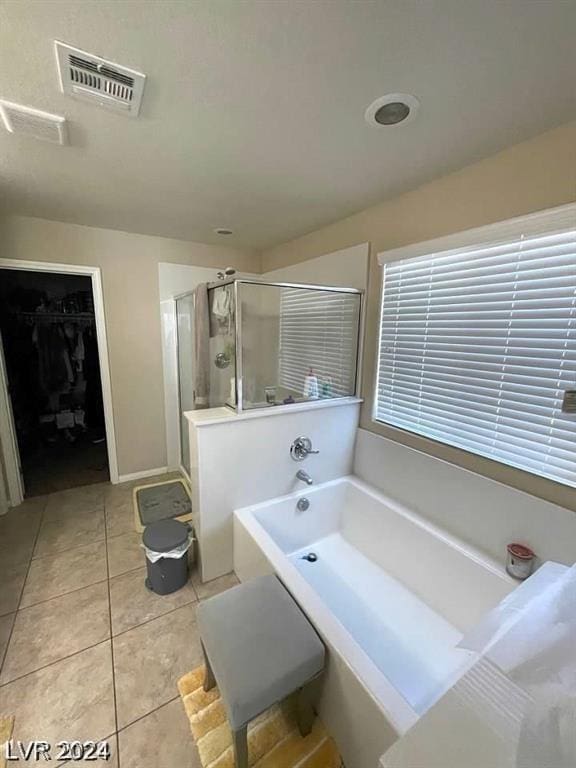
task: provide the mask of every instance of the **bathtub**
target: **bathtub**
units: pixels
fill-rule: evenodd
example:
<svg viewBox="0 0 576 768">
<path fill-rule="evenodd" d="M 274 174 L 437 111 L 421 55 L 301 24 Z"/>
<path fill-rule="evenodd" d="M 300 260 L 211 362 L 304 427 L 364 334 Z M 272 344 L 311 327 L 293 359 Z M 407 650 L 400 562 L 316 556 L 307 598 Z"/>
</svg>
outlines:
<svg viewBox="0 0 576 768">
<path fill-rule="evenodd" d="M 346 477 L 235 511 L 234 548 L 235 571 L 242 581 L 263 573 L 276 572 L 320 634 L 329 649 L 326 681 L 319 712 L 336 740 L 348 768 L 376 767 L 379 756 L 406 731 L 472 663 L 471 653 L 456 647 L 463 634 L 516 585 L 499 565 L 353 476 Z M 295 504 L 302 495 L 309 499 L 309 509 L 300 512 Z"/>
</svg>

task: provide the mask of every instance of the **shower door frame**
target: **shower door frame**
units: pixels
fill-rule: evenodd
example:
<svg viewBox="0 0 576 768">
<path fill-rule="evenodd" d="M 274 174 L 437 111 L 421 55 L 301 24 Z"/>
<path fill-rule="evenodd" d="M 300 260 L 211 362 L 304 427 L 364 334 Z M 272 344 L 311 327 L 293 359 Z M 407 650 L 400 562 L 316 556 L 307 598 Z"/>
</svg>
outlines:
<svg viewBox="0 0 576 768">
<path fill-rule="evenodd" d="M 189 468 L 185 467 L 182 460 L 182 448 L 184 439 L 188 439 L 188 435 L 183 435 L 182 430 L 182 416 L 184 412 L 182 407 L 180 362 L 181 358 L 181 341 L 178 318 L 178 301 L 192 296 L 191 333 L 193 339 L 195 331 L 195 288 L 172 297 L 174 316 L 175 338 L 175 353 L 176 375 L 177 379 L 176 384 L 176 392 L 178 416 L 177 422 L 178 442 L 178 463 L 180 471 L 184 474 L 187 479 L 191 481 Z"/>
<path fill-rule="evenodd" d="M 238 285 L 243 284 L 252 284 L 270 287 L 303 289 L 337 293 L 354 294 L 359 295 L 359 316 L 355 371 L 355 382 L 354 393 L 348 397 L 356 398 L 360 396 L 361 388 L 365 319 L 365 290 L 361 289 L 314 284 L 285 282 L 274 282 L 245 278 L 232 278 L 218 281 L 208 284 L 208 291 L 226 285 L 233 284 L 234 290 L 235 318 L 235 355 L 236 375 L 235 379 L 236 395 L 236 406 L 225 405 L 236 413 L 251 412 L 255 409 L 247 409 L 243 407 L 243 374 L 242 351 L 242 311 Z M 346 398 L 328 398 L 336 400 L 341 400 Z"/>
</svg>

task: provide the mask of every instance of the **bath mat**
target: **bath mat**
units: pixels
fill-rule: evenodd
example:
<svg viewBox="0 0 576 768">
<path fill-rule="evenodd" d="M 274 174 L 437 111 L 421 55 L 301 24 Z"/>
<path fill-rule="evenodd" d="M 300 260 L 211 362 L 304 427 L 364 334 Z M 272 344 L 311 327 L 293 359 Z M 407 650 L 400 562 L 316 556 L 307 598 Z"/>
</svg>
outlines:
<svg viewBox="0 0 576 768">
<path fill-rule="evenodd" d="M 295 713 L 295 699 L 291 697 L 281 704 L 272 707 L 250 723 L 248 730 L 249 768 L 341 768 L 342 762 L 333 740 L 327 734 L 320 720 L 316 717 L 312 732 L 304 738 L 299 734 Z M 231 732 L 228 725 L 224 708 L 217 687 L 205 693 L 202 686 L 204 678 L 204 667 L 200 666 L 180 679 L 177 685 L 190 723 L 191 731 L 199 752 L 202 768 L 234 768 L 234 762 Z"/>
<path fill-rule="evenodd" d="M 163 519 L 174 519 L 184 522 L 192 521 L 192 505 L 188 490 L 183 480 L 169 480 L 158 483 L 138 486 L 133 489 L 133 498 L 135 527 L 137 532 L 142 533 L 145 526 Z"/>
<path fill-rule="evenodd" d="M 0 715 L 0 768 L 6 768 L 6 744 L 12 737 L 14 722 L 14 716 L 6 716 Z"/>
</svg>

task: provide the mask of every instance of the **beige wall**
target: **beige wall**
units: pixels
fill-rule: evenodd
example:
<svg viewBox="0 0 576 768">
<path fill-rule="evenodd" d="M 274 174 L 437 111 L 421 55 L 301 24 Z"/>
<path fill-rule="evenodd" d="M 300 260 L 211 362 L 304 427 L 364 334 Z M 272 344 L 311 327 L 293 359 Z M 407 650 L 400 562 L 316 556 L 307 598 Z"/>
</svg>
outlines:
<svg viewBox="0 0 576 768">
<path fill-rule="evenodd" d="M 576 123 L 571 123 L 511 148 L 467 168 L 285 244 L 270 249 L 260 256 L 256 252 L 80 226 L 24 217 L 8 217 L 0 221 L 0 257 L 99 266 L 102 270 L 119 468 L 121 475 L 166 465 L 158 283 L 158 262 L 167 262 L 212 267 L 230 265 L 247 272 L 271 271 L 362 242 L 371 242 L 371 255 L 365 352 L 363 426 L 538 495 L 576 509 L 575 493 L 558 485 L 430 441 L 371 423 L 370 417 L 380 281 L 375 257 L 378 252 L 576 200 Z"/>
<path fill-rule="evenodd" d="M 25 217 L 8 217 L 0 221 L 0 258 L 68 263 L 101 267 L 102 275 L 119 471 L 120 475 L 166 466 L 166 453 L 160 320 L 158 262 L 169 262 L 210 267 L 233 266 L 242 271 L 260 272 L 260 260 L 257 252 L 81 226 Z"/>
<path fill-rule="evenodd" d="M 362 409 L 361 424 L 367 429 L 381 434 L 552 501 L 576 509 L 576 492 L 566 487 L 461 451 L 394 429 L 373 423 L 370 418 L 375 370 L 380 282 L 380 273 L 376 260 L 378 252 L 567 203 L 576 200 L 576 121 L 517 145 L 457 172 L 429 183 L 415 190 L 348 217 L 307 235 L 264 252 L 262 256 L 263 272 L 276 269 L 368 240 L 371 249 L 364 360 L 363 391 L 366 402 Z"/>
</svg>

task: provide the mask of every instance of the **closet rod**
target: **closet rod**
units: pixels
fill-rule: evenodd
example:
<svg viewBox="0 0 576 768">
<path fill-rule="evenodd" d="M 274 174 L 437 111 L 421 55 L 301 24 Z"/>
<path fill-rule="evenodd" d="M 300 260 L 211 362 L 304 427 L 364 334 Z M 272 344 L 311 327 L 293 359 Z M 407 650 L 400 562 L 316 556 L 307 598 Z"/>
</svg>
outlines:
<svg viewBox="0 0 576 768">
<path fill-rule="evenodd" d="M 71 320 L 80 319 L 90 320 L 95 318 L 94 313 L 76 313 L 54 312 L 35 312 L 19 311 L 11 313 L 15 316 L 38 319 Z"/>
<path fill-rule="evenodd" d="M 90 313 L 64 313 L 42 312 L 14 312 L 7 315 L 29 325 L 40 324 L 59 324 L 70 323 L 80 325 L 84 327 L 95 327 L 95 315 Z"/>
</svg>

